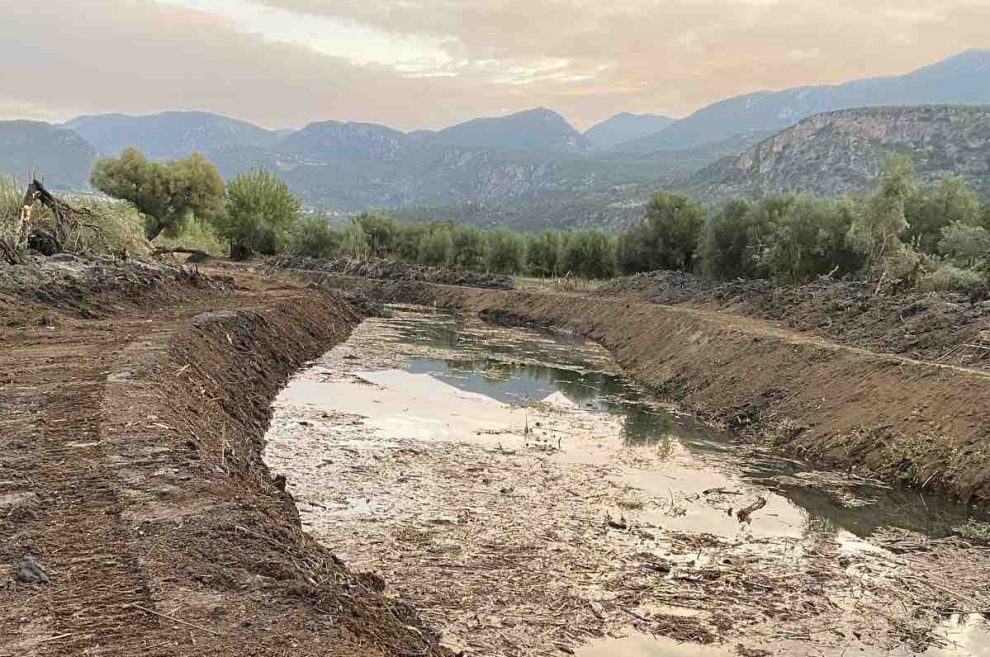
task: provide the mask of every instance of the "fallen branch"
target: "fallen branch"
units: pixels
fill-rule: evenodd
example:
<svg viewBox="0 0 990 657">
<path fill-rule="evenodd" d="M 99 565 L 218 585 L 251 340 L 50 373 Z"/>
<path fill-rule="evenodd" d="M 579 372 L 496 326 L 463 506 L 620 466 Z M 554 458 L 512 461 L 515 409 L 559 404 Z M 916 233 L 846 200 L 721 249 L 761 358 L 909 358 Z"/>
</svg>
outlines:
<svg viewBox="0 0 990 657">
<path fill-rule="evenodd" d="M 179 618 L 152 610 L 133 603 L 132 602 L 131 606 L 141 611 L 157 616 L 209 633 L 217 636 L 221 636 L 220 633 L 197 624 L 189 622 Z"/>
</svg>

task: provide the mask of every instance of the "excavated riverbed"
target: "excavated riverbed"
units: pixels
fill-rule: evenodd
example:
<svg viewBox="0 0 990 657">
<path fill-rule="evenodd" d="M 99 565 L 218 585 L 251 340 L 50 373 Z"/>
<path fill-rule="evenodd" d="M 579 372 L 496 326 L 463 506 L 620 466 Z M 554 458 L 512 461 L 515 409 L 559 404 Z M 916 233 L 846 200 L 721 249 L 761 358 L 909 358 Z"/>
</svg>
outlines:
<svg viewBox="0 0 990 657">
<path fill-rule="evenodd" d="M 376 573 L 368 581 L 415 605 L 452 650 L 470 655 L 792 655 L 990 655 L 990 635 L 983 614 L 990 610 L 990 551 L 954 535 L 970 518 L 971 510 L 943 499 L 837 473 L 818 471 L 721 434 L 654 400 L 622 376 L 604 349 L 571 335 L 489 325 L 470 315 L 399 306 L 389 318 L 366 320 L 350 338 L 299 373 L 277 399 L 265 457 L 273 473 L 285 475 L 305 528 L 355 569 Z"/>
</svg>

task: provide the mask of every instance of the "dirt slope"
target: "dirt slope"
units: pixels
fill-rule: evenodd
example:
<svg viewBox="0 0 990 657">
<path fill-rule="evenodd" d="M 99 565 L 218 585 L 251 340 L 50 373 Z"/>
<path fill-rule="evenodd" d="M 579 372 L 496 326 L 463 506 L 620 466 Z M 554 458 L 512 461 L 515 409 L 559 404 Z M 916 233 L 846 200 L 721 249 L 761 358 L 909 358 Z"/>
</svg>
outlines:
<svg viewBox="0 0 990 657">
<path fill-rule="evenodd" d="M 388 299 L 461 306 L 499 320 L 569 328 L 606 345 L 629 374 L 669 401 L 681 403 L 713 421 L 726 424 L 759 441 L 828 466 L 855 469 L 861 473 L 949 492 L 965 499 L 990 499 L 990 375 L 984 370 L 928 362 L 830 342 L 820 337 L 781 328 L 759 319 L 694 308 L 572 295 L 480 290 L 338 277 L 323 284 L 362 289 Z"/>
<path fill-rule="evenodd" d="M 199 277 L 151 281 L 128 267 L 109 274 L 107 281 L 133 274 L 142 284 L 87 287 L 81 283 L 0 288 L 0 551 L 0 655 L 440 655 L 435 638 L 407 607 L 382 597 L 377 581 L 350 573 L 337 559 L 301 532 L 293 501 L 269 475 L 259 456 L 271 398 L 292 370 L 346 336 L 358 318 L 339 297 L 240 275 L 222 286 Z M 30 553 L 48 571 L 49 583 L 25 583 L 21 559 Z"/>
</svg>

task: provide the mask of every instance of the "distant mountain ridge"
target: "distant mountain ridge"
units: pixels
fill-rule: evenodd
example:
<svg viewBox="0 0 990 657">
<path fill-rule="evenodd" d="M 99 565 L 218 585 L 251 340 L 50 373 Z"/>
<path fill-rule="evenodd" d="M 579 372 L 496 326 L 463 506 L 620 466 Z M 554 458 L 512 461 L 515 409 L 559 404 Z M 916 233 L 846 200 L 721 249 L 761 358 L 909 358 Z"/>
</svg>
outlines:
<svg viewBox="0 0 990 657">
<path fill-rule="evenodd" d="M 874 185 L 887 155 L 891 153 L 906 153 L 912 156 L 919 176 L 923 181 L 934 181 L 950 174 L 961 175 L 984 199 L 990 199 L 990 106 L 937 105 L 933 106 L 862 108 L 821 113 L 805 119 L 746 150 L 740 155 L 723 159 L 696 172 L 685 187 L 694 194 L 711 200 L 732 196 L 759 196 L 772 192 L 797 191 L 822 195 L 835 195 L 866 190 Z"/>
<path fill-rule="evenodd" d="M 673 118 L 656 114 L 635 114 L 627 112 L 622 112 L 592 126 L 583 133 L 584 138 L 594 147 L 602 149 L 609 149 L 621 144 L 657 133 L 677 121 Z"/>
<path fill-rule="evenodd" d="M 265 129 L 246 122 L 207 112 L 189 111 L 168 111 L 157 114 L 141 116 L 110 114 L 82 116 L 66 122 L 63 126 L 76 132 L 91 144 L 103 155 L 115 155 L 128 146 L 137 147 L 153 159 L 175 159 L 195 151 L 207 154 L 222 148 L 233 146 L 260 147 L 273 147 L 282 139 L 278 132 Z"/>
<path fill-rule="evenodd" d="M 97 154 L 94 147 L 73 131 L 46 123 L 35 121 L 16 120 L 12 121 L 0 121 L 0 176 L 10 176 L 23 183 L 29 176 L 36 175 L 52 188 L 82 188 L 88 184 L 89 173 Z"/>
<path fill-rule="evenodd" d="M 643 152 L 684 148 L 751 131 L 781 130 L 806 117 L 823 112 L 858 107 L 939 104 L 990 104 L 990 50 L 971 50 L 903 75 L 862 79 L 835 85 L 806 86 L 778 91 L 764 91 L 728 98 L 705 107 L 652 135 L 619 145 L 615 149 L 629 152 Z"/>
<path fill-rule="evenodd" d="M 375 123 L 316 121 L 298 130 L 270 130 L 208 112 L 171 111 L 142 117 L 112 114 L 79 117 L 61 126 L 24 122 L 0 122 L 0 173 L 24 175 L 27 169 L 43 172 L 55 187 L 85 188 L 94 156 L 115 154 L 133 144 L 155 159 L 173 159 L 197 150 L 213 160 L 226 178 L 256 167 L 270 168 L 284 178 L 309 206 L 343 214 L 374 207 L 418 216 L 425 207 L 440 215 L 494 223 L 502 220 L 524 228 L 551 225 L 619 225 L 635 219 L 653 188 L 680 189 L 710 201 L 730 193 L 756 194 L 783 187 L 825 192 L 864 185 L 875 173 L 879 152 L 889 148 L 915 149 L 922 157 L 942 157 L 938 145 L 903 136 L 896 125 L 935 125 L 945 144 L 954 144 L 953 130 L 973 141 L 985 138 L 982 126 L 890 112 L 870 121 L 884 127 L 880 137 L 859 126 L 866 119 L 836 120 L 811 130 L 820 119 L 789 128 L 820 109 L 852 102 L 877 105 L 877 98 L 910 104 L 927 98 L 955 105 L 977 99 L 990 103 L 990 51 L 970 51 L 906 75 L 748 95 L 720 101 L 676 122 L 661 115 L 620 113 L 580 133 L 556 112 L 543 108 L 471 120 L 444 129 L 405 132 Z M 970 167 L 973 184 L 983 190 L 978 163 L 967 159 L 952 165 Z M 853 164 L 841 163 L 851 153 L 863 159 Z M 919 171 L 944 170 L 921 161 Z M 829 150 L 823 155 L 810 153 L 814 144 Z M 817 179 L 813 166 L 824 167 L 825 175 Z"/>
</svg>

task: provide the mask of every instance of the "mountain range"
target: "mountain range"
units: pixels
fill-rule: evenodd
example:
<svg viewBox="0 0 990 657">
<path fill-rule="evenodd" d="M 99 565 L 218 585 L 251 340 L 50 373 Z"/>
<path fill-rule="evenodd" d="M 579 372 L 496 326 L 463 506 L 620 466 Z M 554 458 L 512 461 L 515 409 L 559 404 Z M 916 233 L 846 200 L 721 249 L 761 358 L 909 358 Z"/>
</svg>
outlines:
<svg viewBox="0 0 990 657">
<path fill-rule="evenodd" d="M 840 122 L 833 111 L 870 107 L 990 104 L 990 50 L 970 51 L 903 75 L 750 94 L 719 101 L 678 120 L 656 114 L 619 113 L 581 133 L 550 108 L 537 108 L 504 116 L 473 119 L 441 130 L 402 131 L 372 123 L 318 121 L 297 130 L 269 130 L 238 120 L 204 112 L 173 111 L 147 116 L 105 114 L 79 117 L 59 126 L 27 121 L 0 122 L 0 172 L 21 176 L 40 171 L 53 188 L 84 188 L 93 160 L 133 145 L 155 159 L 172 159 L 196 151 L 215 161 L 226 178 L 258 166 L 276 170 L 313 207 L 344 214 L 373 207 L 390 209 L 406 216 L 451 216 L 487 224 L 506 223 L 524 227 L 551 225 L 617 225 L 634 219 L 651 190 L 659 186 L 682 189 L 710 201 L 731 193 L 759 193 L 780 188 L 825 192 L 868 186 L 885 148 L 909 149 L 916 145 L 909 138 L 885 142 L 885 135 L 901 134 L 888 125 L 907 120 L 898 112 L 860 113 Z M 926 122 L 938 125 L 942 150 L 954 148 L 954 124 L 946 110 L 932 110 L 909 119 L 916 128 Z M 987 139 L 983 124 L 977 119 L 964 130 L 967 139 Z M 811 150 L 831 149 L 828 157 L 810 156 Z M 854 152 L 857 165 L 844 165 Z"/>
</svg>

